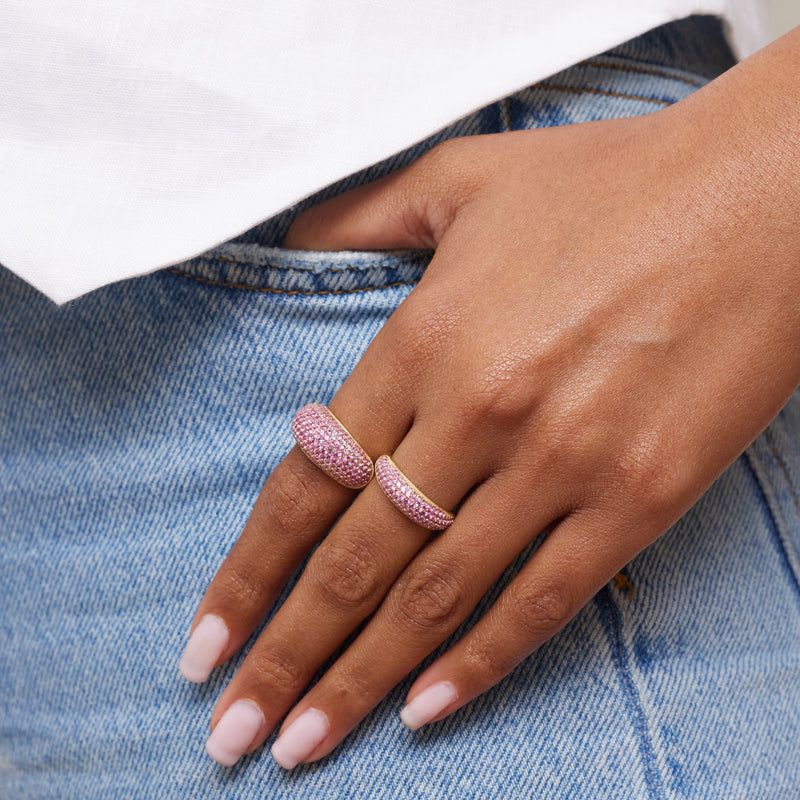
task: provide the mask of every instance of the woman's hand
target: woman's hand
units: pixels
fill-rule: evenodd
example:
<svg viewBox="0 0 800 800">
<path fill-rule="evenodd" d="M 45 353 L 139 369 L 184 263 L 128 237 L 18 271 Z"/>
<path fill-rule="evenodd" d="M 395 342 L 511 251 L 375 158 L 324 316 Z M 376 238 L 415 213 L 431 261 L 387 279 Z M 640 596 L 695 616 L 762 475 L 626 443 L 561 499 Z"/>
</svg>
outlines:
<svg viewBox="0 0 800 800">
<path fill-rule="evenodd" d="M 409 693 L 404 719 L 412 728 L 442 718 L 492 686 L 568 621 L 620 568 L 676 521 L 781 408 L 800 378 L 798 193 L 797 162 L 797 111 L 776 98 L 725 113 L 733 97 L 761 98 L 757 68 L 738 68 L 684 102 L 648 117 L 457 140 L 445 144 L 402 171 L 312 209 L 296 221 L 285 244 L 307 249 L 437 248 L 422 281 L 387 322 L 329 406 L 374 460 L 386 452 L 419 488 L 446 509 L 459 508 L 453 526 L 434 537 L 399 513 L 373 480 L 359 495 L 333 482 L 295 447 L 270 476 L 241 536 L 201 601 L 183 670 L 196 680 L 233 655 L 256 627 L 301 559 L 320 541 L 296 587 L 252 649 L 215 708 L 208 752 L 228 765 L 261 744 L 289 711 L 273 754 L 286 767 L 327 755 L 397 682 L 452 633 L 521 550 L 544 531 L 549 532 L 536 553 L 477 625 L 420 676 Z M 361 633 L 304 697 L 303 688 L 341 643 L 369 617 Z M 791 59 L 791 49 L 772 57 Z"/>
</svg>

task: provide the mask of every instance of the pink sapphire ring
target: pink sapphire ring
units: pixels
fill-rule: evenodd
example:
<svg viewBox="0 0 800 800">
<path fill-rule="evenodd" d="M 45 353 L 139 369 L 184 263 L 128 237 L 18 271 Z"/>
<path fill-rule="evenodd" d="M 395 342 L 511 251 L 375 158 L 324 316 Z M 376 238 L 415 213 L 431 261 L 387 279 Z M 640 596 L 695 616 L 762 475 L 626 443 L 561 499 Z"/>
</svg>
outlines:
<svg viewBox="0 0 800 800">
<path fill-rule="evenodd" d="M 388 455 L 383 455 L 375 462 L 375 474 L 381 488 L 392 503 L 403 513 L 423 528 L 434 531 L 443 530 L 450 526 L 454 520 L 454 515 L 446 511 L 432 501 L 411 483 L 395 464 Z"/>
<path fill-rule="evenodd" d="M 292 420 L 292 432 L 300 448 L 315 465 L 339 483 L 349 488 L 360 489 L 368 485 L 373 473 L 373 461 L 350 433 L 324 405 L 315 403 L 304 406 L 296 412 Z"/>
</svg>

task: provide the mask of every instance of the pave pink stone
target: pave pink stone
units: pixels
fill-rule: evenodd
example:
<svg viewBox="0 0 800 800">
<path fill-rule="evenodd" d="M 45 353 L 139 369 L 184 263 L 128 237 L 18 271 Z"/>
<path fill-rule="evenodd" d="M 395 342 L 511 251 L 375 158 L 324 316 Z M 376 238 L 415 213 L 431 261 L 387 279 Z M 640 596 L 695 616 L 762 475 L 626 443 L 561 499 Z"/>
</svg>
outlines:
<svg viewBox="0 0 800 800">
<path fill-rule="evenodd" d="M 373 474 L 373 464 L 367 453 L 361 448 L 353 437 L 324 405 L 314 403 L 305 406 L 298 410 L 292 419 L 292 432 L 299 446 L 312 462 L 336 481 L 349 488 L 360 489 L 368 484 Z"/>
<path fill-rule="evenodd" d="M 375 474 L 381 488 L 394 505 L 407 516 L 421 526 L 429 530 L 443 530 L 450 526 L 454 520 L 454 516 L 433 502 L 414 486 L 397 467 L 389 456 L 383 455 L 375 462 Z"/>
</svg>

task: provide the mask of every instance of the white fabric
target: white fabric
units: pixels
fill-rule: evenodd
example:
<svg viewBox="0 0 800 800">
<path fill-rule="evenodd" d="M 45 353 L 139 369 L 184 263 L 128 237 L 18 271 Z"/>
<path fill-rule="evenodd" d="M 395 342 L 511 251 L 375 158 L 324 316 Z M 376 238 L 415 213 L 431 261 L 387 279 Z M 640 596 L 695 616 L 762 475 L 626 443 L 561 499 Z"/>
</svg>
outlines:
<svg viewBox="0 0 800 800">
<path fill-rule="evenodd" d="M 99 286 L 181 261 L 236 235 L 331 182 L 402 149 L 474 109 L 665 22 L 697 12 L 721 14 L 728 20 L 735 49 L 744 56 L 763 42 L 762 0 L 406 0 L 294 0 L 280 4 L 252 0 L 4 0 L 0 4 L 0 262 L 61 303 Z"/>
</svg>

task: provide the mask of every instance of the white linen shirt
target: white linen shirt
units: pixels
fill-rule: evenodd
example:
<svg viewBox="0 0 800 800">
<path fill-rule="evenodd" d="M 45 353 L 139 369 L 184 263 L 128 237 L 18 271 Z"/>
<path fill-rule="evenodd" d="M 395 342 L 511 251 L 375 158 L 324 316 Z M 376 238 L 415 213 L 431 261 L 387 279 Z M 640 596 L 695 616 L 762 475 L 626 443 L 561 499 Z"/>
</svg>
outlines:
<svg viewBox="0 0 800 800">
<path fill-rule="evenodd" d="M 182 261 L 242 232 L 328 184 L 407 147 L 475 109 L 666 22 L 697 12 L 723 16 L 735 51 L 743 57 L 764 43 L 763 0 L 404 0 L 398 3 L 369 0 L 295 0 L 283 3 L 246 0 L 4 0 L 0 9 L 0 262 L 60 303 L 100 286 Z"/>
</svg>

